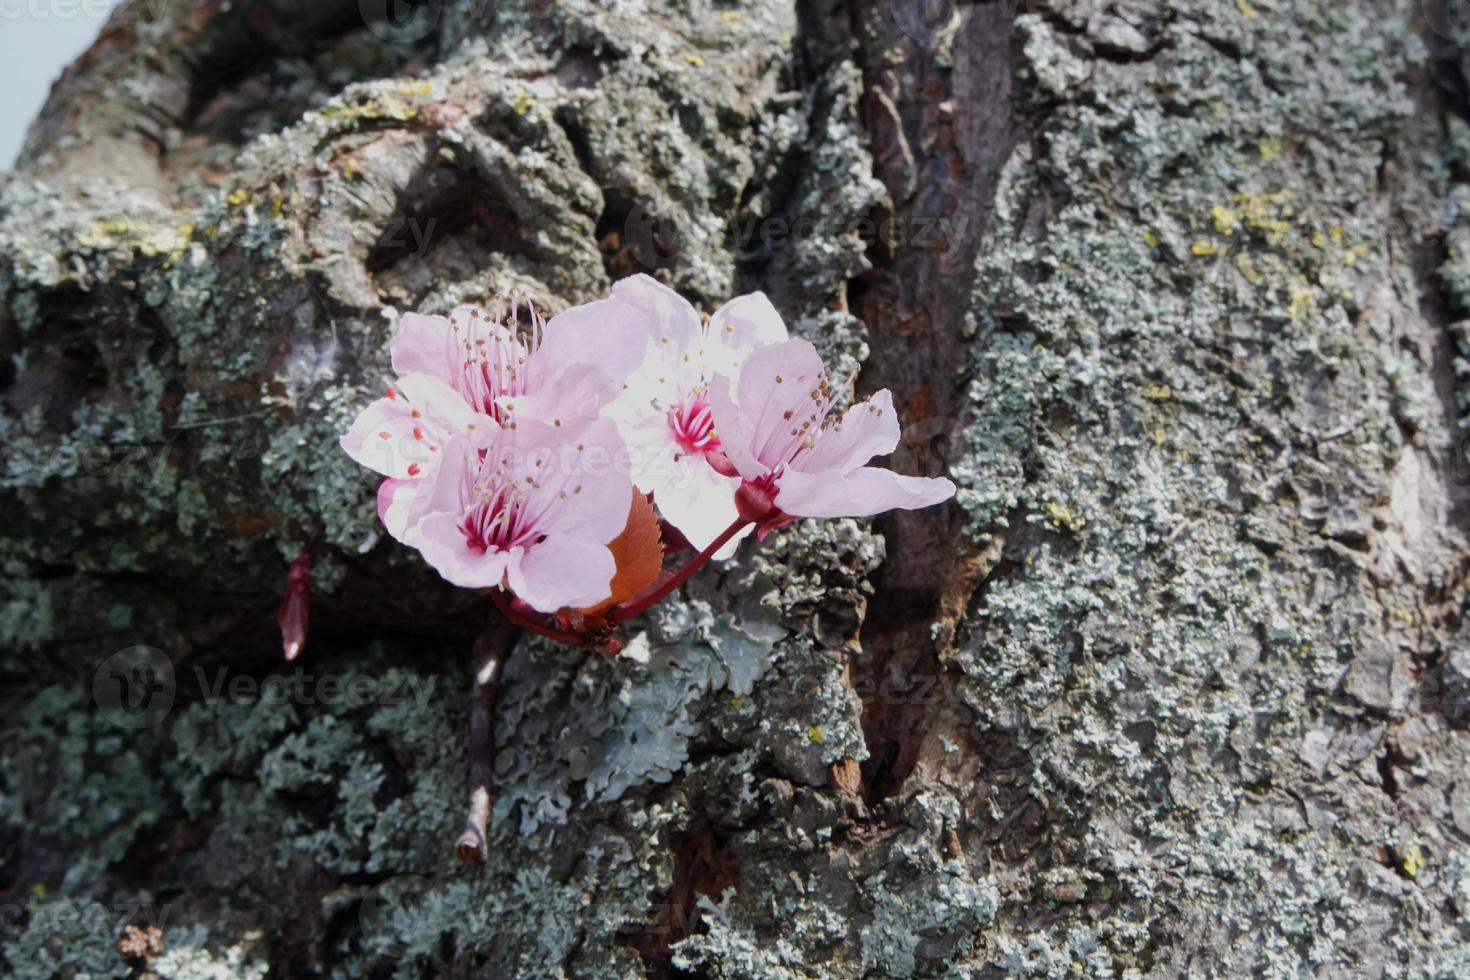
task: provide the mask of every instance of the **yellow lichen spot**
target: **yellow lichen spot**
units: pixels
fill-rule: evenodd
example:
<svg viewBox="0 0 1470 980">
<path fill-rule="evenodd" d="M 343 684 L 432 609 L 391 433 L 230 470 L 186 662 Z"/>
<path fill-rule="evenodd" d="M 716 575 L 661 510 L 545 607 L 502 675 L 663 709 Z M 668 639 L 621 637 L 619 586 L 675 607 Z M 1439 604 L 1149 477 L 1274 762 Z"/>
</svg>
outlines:
<svg viewBox="0 0 1470 980">
<path fill-rule="evenodd" d="M 1080 531 L 1085 525 L 1085 521 L 1075 515 L 1070 508 L 1054 501 L 1048 501 L 1047 508 L 1054 526 L 1064 526 L 1075 532 Z"/>
<path fill-rule="evenodd" d="M 1146 398 L 1163 401 L 1172 399 L 1173 395 L 1171 386 L 1167 385 L 1152 385 L 1147 388 L 1144 393 Z"/>
<path fill-rule="evenodd" d="M 1335 244 L 1341 242 L 1343 238 L 1343 228 L 1339 225 L 1333 227 L 1330 232 L 1331 239 Z"/>
<path fill-rule="evenodd" d="M 249 198 L 249 192 L 244 188 L 239 188 L 226 197 L 226 203 L 233 207 L 238 207 L 244 204 Z"/>
<path fill-rule="evenodd" d="M 1243 20 L 1247 23 L 1252 22 L 1257 15 L 1255 9 L 1248 0 L 1236 0 L 1236 6 Z"/>
<path fill-rule="evenodd" d="M 434 90 L 432 84 L 428 82 L 424 82 L 417 85 L 406 85 L 401 87 L 400 92 L 406 96 L 417 96 L 432 95 Z"/>
<path fill-rule="evenodd" d="M 1407 849 L 1402 862 L 1403 871 L 1413 879 L 1424 867 L 1426 862 L 1420 846 L 1414 843 Z"/>
<path fill-rule="evenodd" d="M 1211 212 L 1216 232 L 1224 236 L 1229 236 L 1233 233 L 1239 222 L 1239 216 L 1237 212 L 1230 208 L 1217 204 L 1212 207 Z"/>
<path fill-rule="evenodd" d="M 1315 307 L 1316 303 L 1315 293 L 1303 280 L 1299 279 L 1291 285 L 1290 298 L 1287 308 L 1288 315 L 1294 323 L 1301 323 Z"/>
<path fill-rule="evenodd" d="M 1153 438 L 1156 446 L 1161 448 L 1166 440 L 1166 431 L 1161 425 L 1153 430 Z"/>
<path fill-rule="evenodd" d="M 705 62 L 702 56 L 696 53 L 691 52 L 691 53 L 686 54 L 686 59 L 689 64 L 695 67 L 702 67 Z"/>
<path fill-rule="evenodd" d="M 514 112 L 519 116 L 525 116 L 534 105 L 534 99 L 530 93 L 524 90 L 519 90 L 511 97 L 511 106 Z"/>
<path fill-rule="evenodd" d="M 1142 235 L 1143 239 L 1148 247 L 1154 248 L 1159 245 L 1160 240 L 1155 232 L 1150 229 L 1145 229 Z"/>
<path fill-rule="evenodd" d="M 358 180 L 362 178 L 362 171 L 358 160 L 354 157 L 350 157 L 344 163 L 341 169 L 341 173 L 344 178 L 350 181 Z"/>
<path fill-rule="evenodd" d="M 728 26 L 734 27 L 740 23 L 742 17 L 741 12 L 733 10 L 728 10 L 720 12 L 720 19 Z"/>
<path fill-rule="evenodd" d="M 821 744 L 825 739 L 825 734 L 822 728 L 818 726 L 810 726 L 806 733 L 809 740 L 814 743 Z"/>
<path fill-rule="evenodd" d="M 1319 250 L 1325 247 L 1325 238 L 1320 230 L 1312 232 L 1311 239 L 1311 244 Z"/>
<path fill-rule="evenodd" d="M 1396 608 L 1393 612 L 1394 617 L 1406 623 L 1411 623 L 1415 621 L 1415 616 L 1413 612 L 1407 609 L 1401 608 Z"/>
<path fill-rule="evenodd" d="M 1243 252 L 1237 254 L 1234 261 L 1238 270 L 1251 284 L 1257 284 L 1264 280 L 1265 276 L 1256 268 L 1249 254 Z"/>
<path fill-rule="evenodd" d="M 1190 246 L 1191 253 L 1197 257 L 1206 257 L 1214 255 L 1219 251 L 1218 246 L 1211 242 L 1200 240 L 1195 242 Z"/>
<path fill-rule="evenodd" d="M 284 210 L 285 199 L 284 195 L 277 194 L 273 199 L 272 204 L 272 216 L 278 220 L 283 216 Z"/>
<path fill-rule="evenodd" d="M 732 697 L 730 701 L 731 707 L 738 709 L 743 708 L 747 701 L 742 697 Z"/>
<path fill-rule="evenodd" d="M 1282 151 L 1282 142 L 1280 137 L 1269 137 L 1258 141 L 1258 151 L 1260 158 L 1263 162 L 1269 162 L 1279 157 Z"/>
<path fill-rule="evenodd" d="M 1350 267 L 1354 267 L 1359 260 L 1367 256 L 1369 250 L 1366 245 L 1360 243 L 1346 250 L 1343 255 L 1343 263 Z"/>
</svg>

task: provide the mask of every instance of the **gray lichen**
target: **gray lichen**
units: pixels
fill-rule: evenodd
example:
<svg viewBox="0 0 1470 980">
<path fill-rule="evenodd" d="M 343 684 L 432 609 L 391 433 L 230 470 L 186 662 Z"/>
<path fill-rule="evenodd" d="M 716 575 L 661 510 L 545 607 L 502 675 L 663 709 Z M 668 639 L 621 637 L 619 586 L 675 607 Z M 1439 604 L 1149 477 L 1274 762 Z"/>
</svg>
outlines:
<svg viewBox="0 0 1470 980">
<path fill-rule="evenodd" d="M 935 105 L 930 127 L 872 144 L 877 107 L 915 65 L 855 62 L 849 41 L 879 35 L 902 9 L 691 5 L 448 5 L 432 41 L 386 45 L 358 26 L 315 61 L 280 53 L 243 146 L 176 129 L 157 182 L 89 175 L 99 122 L 83 112 L 70 156 L 33 136 L 30 171 L 0 182 L 0 486 L 8 527 L 0 546 L 0 663 L 17 679 L 0 776 L 10 918 L 0 957 L 15 976 L 124 975 L 117 910 L 151 908 L 165 947 L 146 967 L 162 978 L 277 973 L 633 976 L 662 963 L 712 976 L 1459 976 L 1470 970 L 1470 791 L 1463 776 L 1467 678 L 1461 618 L 1464 367 L 1470 267 L 1454 232 L 1465 209 L 1466 123 L 1431 93 L 1464 38 L 1422 35 L 1411 4 L 1157 4 L 1028 7 L 1010 24 L 1019 139 L 988 207 L 966 310 L 955 458 L 963 532 L 944 544 L 972 575 L 936 641 L 935 694 L 913 731 L 914 771 L 889 795 L 864 793 L 874 701 L 854 688 L 885 626 L 867 613 L 893 554 L 864 521 L 802 522 L 693 580 L 685 596 L 637 622 L 618 661 L 523 641 L 499 699 L 495 816 L 487 865 L 461 869 L 445 853 L 461 818 L 469 644 L 483 614 L 375 530 L 371 480 L 335 449 L 336 432 L 377 390 L 395 311 L 444 308 L 514 287 L 553 309 L 597 295 L 626 271 L 656 271 L 708 309 L 736 290 L 762 287 L 844 378 L 883 343 L 846 303 L 882 254 L 858 230 L 934 175 L 880 182 L 874 152 L 921 161 L 944 138 L 964 142 L 969 106 Z M 381 694 L 366 701 L 210 695 L 210 681 L 284 676 L 270 618 L 290 557 L 314 546 L 317 625 L 304 671 Z M 155 728 L 120 729 L 92 707 L 89 685 L 106 655 L 140 642 L 171 657 L 179 698 Z M 964 6 L 929 51 L 956 74 L 987 13 Z M 143 46 L 176 44 L 181 5 L 137 29 Z M 1399 233 L 1427 215 L 1444 218 L 1433 243 Z"/>
</svg>

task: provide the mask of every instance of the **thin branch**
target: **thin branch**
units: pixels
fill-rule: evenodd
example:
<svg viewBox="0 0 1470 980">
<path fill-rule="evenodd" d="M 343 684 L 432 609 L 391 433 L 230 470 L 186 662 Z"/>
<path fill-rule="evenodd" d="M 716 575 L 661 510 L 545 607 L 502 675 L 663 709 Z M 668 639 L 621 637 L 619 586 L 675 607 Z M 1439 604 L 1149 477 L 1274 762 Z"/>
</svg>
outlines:
<svg viewBox="0 0 1470 980">
<path fill-rule="evenodd" d="M 517 626 L 534 633 L 579 649 L 587 647 L 589 643 L 589 638 L 585 633 L 556 629 L 548 621 L 535 619 L 526 613 L 519 610 L 501 589 L 495 589 L 491 591 L 492 599 L 504 617 Z M 535 613 L 538 617 L 545 614 Z"/>
<path fill-rule="evenodd" d="M 477 669 L 474 681 L 470 717 L 470 797 L 465 829 L 456 844 L 456 854 L 462 862 L 477 862 L 485 860 L 488 847 L 488 825 L 492 802 L 491 787 L 494 751 L 494 718 L 496 693 L 505 668 L 520 632 L 516 625 L 497 615 L 475 643 Z"/>
</svg>

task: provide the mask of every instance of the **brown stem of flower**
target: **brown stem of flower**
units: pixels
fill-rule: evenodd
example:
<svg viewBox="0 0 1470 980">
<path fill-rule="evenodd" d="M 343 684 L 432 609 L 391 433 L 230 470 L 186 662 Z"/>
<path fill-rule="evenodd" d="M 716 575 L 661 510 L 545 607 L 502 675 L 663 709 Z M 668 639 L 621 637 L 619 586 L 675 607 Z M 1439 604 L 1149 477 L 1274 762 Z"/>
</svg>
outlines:
<svg viewBox="0 0 1470 980">
<path fill-rule="evenodd" d="M 488 826 L 492 800 L 491 785 L 494 751 L 494 718 L 496 691 L 520 631 L 515 624 L 497 615 L 475 643 L 477 669 L 474 680 L 470 719 L 470 798 L 464 831 L 456 843 L 456 854 L 462 862 L 479 862 L 485 860 L 488 846 Z"/>
<path fill-rule="evenodd" d="M 625 604 L 610 611 L 607 618 L 613 623 L 620 623 L 641 613 L 660 601 L 677 589 L 750 522 L 743 518 L 738 518 L 728 527 L 707 547 L 695 556 L 670 578 L 635 597 Z"/>
</svg>

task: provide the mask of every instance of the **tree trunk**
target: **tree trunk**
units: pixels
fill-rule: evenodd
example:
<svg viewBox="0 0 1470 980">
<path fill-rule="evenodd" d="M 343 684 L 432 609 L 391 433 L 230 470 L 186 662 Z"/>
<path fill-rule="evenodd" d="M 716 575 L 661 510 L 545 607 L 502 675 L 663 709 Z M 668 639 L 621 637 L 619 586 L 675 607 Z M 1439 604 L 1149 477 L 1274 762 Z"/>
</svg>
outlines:
<svg viewBox="0 0 1470 980">
<path fill-rule="evenodd" d="M 939 5 L 916 0 L 686 3 L 133 0 L 57 84 L 13 174 L 0 177 L 1 664 L 7 684 L 0 804 L 0 961 L 9 975 L 304 976 L 1470 976 L 1470 632 L 1465 623 L 1470 483 L 1461 418 L 1470 400 L 1470 253 L 1461 239 L 1470 202 L 1469 26 L 1454 3 L 1314 0 Z M 706 308 L 758 288 L 864 392 L 891 387 L 908 429 L 894 468 L 951 475 L 962 488 L 951 506 L 868 521 L 802 522 L 693 579 L 684 596 L 636 622 L 619 659 L 524 639 L 500 681 L 488 861 L 454 861 L 468 790 L 470 693 L 487 603 L 453 589 L 377 530 L 371 478 L 337 449 L 336 436 L 383 384 L 392 316 L 521 289 L 552 310 L 600 296 L 618 276 L 651 272 Z M 275 617 L 291 561 L 313 559 L 310 641 L 298 662 L 284 666 Z"/>
</svg>

